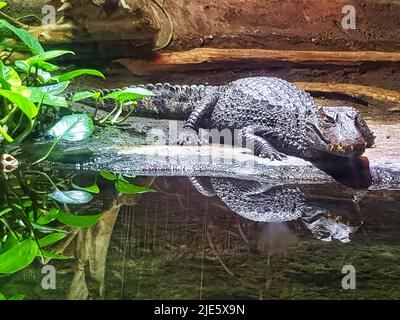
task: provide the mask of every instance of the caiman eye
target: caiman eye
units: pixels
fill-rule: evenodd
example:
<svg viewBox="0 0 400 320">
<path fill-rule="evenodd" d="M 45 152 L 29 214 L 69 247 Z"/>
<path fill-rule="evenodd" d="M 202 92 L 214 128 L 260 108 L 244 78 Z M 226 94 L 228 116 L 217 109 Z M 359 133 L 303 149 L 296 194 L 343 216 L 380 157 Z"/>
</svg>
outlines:
<svg viewBox="0 0 400 320">
<path fill-rule="evenodd" d="M 329 125 L 335 124 L 335 119 L 332 117 L 328 115 L 326 115 L 323 119 L 324 123 L 327 124 L 331 124 Z"/>
</svg>

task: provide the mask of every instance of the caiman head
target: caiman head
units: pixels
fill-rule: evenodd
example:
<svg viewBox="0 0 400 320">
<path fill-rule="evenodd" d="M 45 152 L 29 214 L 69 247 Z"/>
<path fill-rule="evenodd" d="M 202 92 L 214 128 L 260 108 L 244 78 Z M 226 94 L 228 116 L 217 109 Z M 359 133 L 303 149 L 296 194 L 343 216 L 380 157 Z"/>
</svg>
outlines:
<svg viewBox="0 0 400 320">
<path fill-rule="evenodd" d="M 371 147 L 374 143 L 375 137 L 368 127 L 362 115 L 355 109 L 351 107 L 319 107 L 317 111 L 308 117 L 306 123 L 308 144 L 316 151 L 346 157 L 358 157 L 362 155 L 367 147 Z"/>
</svg>

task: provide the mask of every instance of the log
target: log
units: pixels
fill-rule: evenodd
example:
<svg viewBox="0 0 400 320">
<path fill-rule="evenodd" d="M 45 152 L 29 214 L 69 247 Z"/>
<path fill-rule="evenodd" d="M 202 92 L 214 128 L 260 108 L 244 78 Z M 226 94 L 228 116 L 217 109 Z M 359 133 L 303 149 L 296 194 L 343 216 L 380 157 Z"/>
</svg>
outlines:
<svg viewBox="0 0 400 320">
<path fill-rule="evenodd" d="M 324 83 L 302 82 L 294 82 L 294 84 L 298 86 L 304 90 L 311 93 L 330 93 L 344 95 L 359 99 L 371 105 L 386 106 L 391 106 L 395 109 L 400 106 L 400 92 L 374 87 L 361 85 L 357 85 L 344 83 Z"/>
<path fill-rule="evenodd" d="M 270 66 L 271 63 L 277 63 L 320 64 L 348 65 L 359 64 L 363 62 L 400 62 L 400 52 L 390 52 L 368 51 L 357 52 L 345 51 L 305 51 L 254 49 L 228 49 L 206 48 L 199 48 L 188 51 L 157 54 L 152 60 L 123 58 L 114 61 L 122 65 L 132 72 L 139 75 L 145 75 L 163 72 L 180 71 L 207 70 L 238 68 L 246 68 L 260 66 Z"/>
</svg>

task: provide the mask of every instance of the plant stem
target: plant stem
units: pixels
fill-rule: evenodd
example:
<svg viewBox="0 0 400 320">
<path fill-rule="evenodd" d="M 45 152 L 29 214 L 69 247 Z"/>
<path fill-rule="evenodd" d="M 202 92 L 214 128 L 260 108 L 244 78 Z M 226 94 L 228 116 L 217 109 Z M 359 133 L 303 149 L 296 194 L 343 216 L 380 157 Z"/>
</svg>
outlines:
<svg viewBox="0 0 400 320">
<path fill-rule="evenodd" d="M 59 142 L 62 136 L 58 138 L 53 142 L 53 143 L 47 153 L 41 158 L 33 163 L 31 164 L 34 165 L 35 165 L 47 159 L 54 150 L 57 145 Z"/>
<path fill-rule="evenodd" d="M 104 118 L 102 120 L 101 119 L 99 123 L 102 124 L 106 122 L 119 108 L 119 104 L 117 104 L 115 108 Z"/>
<path fill-rule="evenodd" d="M 120 124 L 124 123 L 135 110 L 133 107 L 128 113 L 126 116 L 125 116 L 120 120 L 116 122 L 117 125 Z"/>
<path fill-rule="evenodd" d="M 29 26 L 17 20 L 12 17 L 1 11 L 0 12 L 0 17 L 1 17 L 15 25 L 24 29 L 28 29 L 29 27 Z"/>
<path fill-rule="evenodd" d="M 7 116 L 0 120 L 0 125 L 2 125 L 6 124 L 9 120 L 14 114 L 18 109 L 18 107 L 14 107 L 10 112 L 8 112 Z"/>
</svg>

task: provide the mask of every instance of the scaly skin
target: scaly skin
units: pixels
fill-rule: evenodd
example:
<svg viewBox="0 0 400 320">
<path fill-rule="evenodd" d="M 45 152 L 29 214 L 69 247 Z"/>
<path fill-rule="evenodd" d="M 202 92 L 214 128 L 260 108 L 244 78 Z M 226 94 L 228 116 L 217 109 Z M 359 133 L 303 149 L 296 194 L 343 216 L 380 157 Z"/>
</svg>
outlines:
<svg viewBox="0 0 400 320">
<path fill-rule="evenodd" d="M 329 241 L 335 239 L 345 242 L 349 241 L 350 234 L 356 231 L 358 227 L 350 226 L 331 217 L 328 210 L 309 203 L 299 187 L 287 185 L 265 184 L 255 181 L 215 177 L 191 177 L 190 180 L 192 184 L 198 192 L 208 197 L 216 196 L 226 204 L 231 211 L 245 218 L 253 221 L 278 223 L 299 220 L 313 233 L 314 237 L 325 241 Z"/>
<path fill-rule="evenodd" d="M 274 160 L 280 160 L 287 155 L 291 155 L 309 159 L 321 158 L 328 153 L 348 157 L 358 157 L 364 152 L 365 148 L 373 145 L 375 137 L 366 124 L 362 116 L 356 109 L 349 107 L 318 107 L 309 94 L 285 80 L 271 77 L 254 77 L 240 79 L 223 86 L 175 86 L 167 84 L 148 85 L 142 86 L 156 93 L 154 97 L 143 99 L 137 107 L 136 115 L 149 117 L 180 120 L 185 120 L 184 128 L 178 140 L 178 144 L 200 144 L 198 133 L 199 128 L 223 130 L 227 129 L 238 132 L 238 138 L 242 145 L 253 149 L 256 155 Z M 107 93 L 115 90 L 103 90 Z"/>
</svg>

